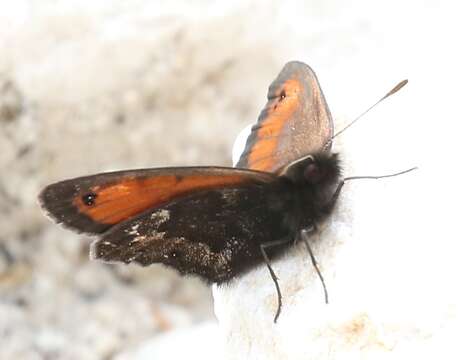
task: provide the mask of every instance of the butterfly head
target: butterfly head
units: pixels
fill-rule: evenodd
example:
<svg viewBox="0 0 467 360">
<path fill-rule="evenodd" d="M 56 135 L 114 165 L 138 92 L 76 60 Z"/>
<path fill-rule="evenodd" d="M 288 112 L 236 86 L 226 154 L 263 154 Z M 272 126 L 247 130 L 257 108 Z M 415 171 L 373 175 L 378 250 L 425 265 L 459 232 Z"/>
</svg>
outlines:
<svg viewBox="0 0 467 360">
<path fill-rule="evenodd" d="M 333 188 L 337 183 L 340 176 L 340 169 L 338 155 L 325 152 L 320 152 L 315 154 L 309 155 L 299 159 L 290 164 L 282 171 L 281 175 L 284 176 L 296 184 L 310 185 L 316 188 Z"/>
</svg>

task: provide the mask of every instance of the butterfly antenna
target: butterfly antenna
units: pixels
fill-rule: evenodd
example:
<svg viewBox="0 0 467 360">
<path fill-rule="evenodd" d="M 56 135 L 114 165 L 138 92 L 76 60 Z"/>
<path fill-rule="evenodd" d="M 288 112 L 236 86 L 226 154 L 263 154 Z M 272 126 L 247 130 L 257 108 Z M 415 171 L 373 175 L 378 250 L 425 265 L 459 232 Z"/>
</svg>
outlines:
<svg viewBox="0 0 467 360">
<path fill-rule="evenodd" d="M 398 176 L 404 174 L 418 169 L 418 167 L 414 167 L 403 171 L 391 174 L 382 175 L 378 176 L 355 176 L 344 178 L 344 181 L 359 179 L 378 179 L 392 177 Z"/>
<path fill-rule="evenodd" d="M 361 114 L 342 129 L 340 131 L 333 135 L 326 145 L 325 147 L 326 149 L 334 138 L 335 138 L 351 126 L 357 121 L 365 115 L 372 109 L 381 102 L 390 96 L 396 93 L 408 83 L 408 80 L 404 80 L 400 82 L 385 95 L 380 99 Z"/>
</svg>

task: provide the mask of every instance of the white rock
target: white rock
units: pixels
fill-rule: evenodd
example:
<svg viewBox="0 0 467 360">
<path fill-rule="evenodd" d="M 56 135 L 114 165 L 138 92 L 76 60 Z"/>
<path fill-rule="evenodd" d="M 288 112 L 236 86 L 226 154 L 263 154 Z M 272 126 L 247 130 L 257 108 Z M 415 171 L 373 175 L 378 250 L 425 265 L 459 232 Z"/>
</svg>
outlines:
<svg viewBox="0 0 467 360">
<path fill-rule="evenodd" d="M 395 172 L 417 165 L 420 170 L 397 178 L 374 181 L 364 180 L 345 185 L 338 207 L 318 239 L 313 242 L 313 249 L 326 281 L 330 296 L 330 305 L 324 303 L 322 289 L 302 244 L 273 264 L 283 292 L 283 309 L 277 324 L 272 323 L 277 303 L 274 285 L 265 266 L 259 267 L 226 286 L 214 286 L 215 312 L 224 335 L 227 359 L 337 359 L 464 358 L 466 354 L 459 326 L 466 320 L 464 275 L 466 271 L 464 257 L 466 247 L 457 217 L 464 212 L 458 201 L 465 195 L 465 186 L 458 181 L 466 176 L 464 168 L 455 164 L 463 163 L 465 127 L 459 116 L 465 117 L 465 110 L 459 106 L 464 100 L 457 100 L 460 84 L 465 82 L 465 74 L 462 70 L 466 54 L 457 50 L 450 66 L 443 68 L 442 75 L 433 48 L 446 50 L 450 47 L 442 41 L 422 41 L 422 35 L 432 40 L 456 37 L 455 26 L 433 29 L 430 24 L 437 10 L 426 10 L 417 17 L 417 29 L 404 15 L 389 32 L 389 25 L 400 13 L 400 3 L 365 18 L 370 29 L 364 37 L 368 42 L 379 40 L 370 34 L 385 33 L 387 44 L 356 52 L 353 59 L 338 65 L 338 69 L 347 68 L 347 75 L 331 81 L 327 77 L 329 69 L 317 73 L 335 118 L 337 130 L 353 119 L 351 114 L 340 120 L 346 100 L 352 102 L 354 117 L 405 76 L 409 77 L 409 86 L 385 102 L 337 139 L 335 150 L 343 154 L 345 175 L 375 175 Z M 376 76 L 365 57 L 370 50 L 383 53 L 370 55 L 380 61 L 383 76 Z M 447 88 L 456 100 L 440 95 Z M 238 155 L 239 139 L 234 149 L 234 160 Z M 395 62 L 385 61 L 383 57 L 396 58 Z M 463 147 L 458 154 L 448 150 Z M 414 50 L 413 39 L 421 39 Z M 403 10 L 415 14 L 415 7 Z M 459 143 L 454 142 L 457 135 L 462 136 Z M 391 82 L 387 82 L 387 72 L 391 74 Z M 278 72 L 271 72 L 271 81 Z M 464 82 L 456 80 L 459 74 Z"/>
</svg>

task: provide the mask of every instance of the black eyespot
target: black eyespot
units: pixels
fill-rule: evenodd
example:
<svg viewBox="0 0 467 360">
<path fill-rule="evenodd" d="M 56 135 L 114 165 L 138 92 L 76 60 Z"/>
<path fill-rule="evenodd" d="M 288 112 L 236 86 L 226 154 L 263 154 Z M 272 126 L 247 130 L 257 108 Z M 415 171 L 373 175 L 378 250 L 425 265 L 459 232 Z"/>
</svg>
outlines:
<svg viewBox="0 0 467 360">
<path fill-rule="evenodd" d="M 97 194 L 92 192 L 90 193 L 88 193 L 82 196 L 82 200 L 85 205 L 89 206 L 93 206 L 95 203 L 95 199 L 97 198 Z"/>
<path fill-rule="evenodd" d="M 282 101 L 286 96 L 285 90 L 282 90 L 281 94 L 280 95 L 280 101 Z"/>
</svg>

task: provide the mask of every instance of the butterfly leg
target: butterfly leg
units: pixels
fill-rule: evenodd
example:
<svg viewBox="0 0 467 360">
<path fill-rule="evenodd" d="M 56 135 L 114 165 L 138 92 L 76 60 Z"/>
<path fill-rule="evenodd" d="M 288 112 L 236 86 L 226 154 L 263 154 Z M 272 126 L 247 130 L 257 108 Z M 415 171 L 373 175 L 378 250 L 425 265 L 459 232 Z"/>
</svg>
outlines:
<svg viewBox="0 0 467 360">
<path fill-rule="evenodd" d="M 325 207 L 326 211 L 330 213 L 333 209 L 341 192 L 343 187 L 346 182 L 346 181 L 353 180 L 361 177 L 347 177 L 340 181 L 335 190 L 330 200 L 326 206 Z"/>
<path fill-rule="evenodd" d="M 308 239 L 308 235 L 310 231 L 309 229 L 305 229 L 300 232 L 300 235 L 302 239 L 303 239 L 311 259 L 313 265 L 319 277 L 322 284 L 325 298 L 325 303 L 328 304 L 328 293 L 324 278 L 321 273 L 319 269 L 318 264 L 315 257 L 314 256 L 309 243 Z M 313 231 L 317 229 L 317 228 L 318 227 L 314 226 L 312 227 Z"/>
<path fill-rule="evenodd" d="M 270 259 L 267 254 L 266 251 L 267 248 L 284 245 L 290 242 L 290 239 L 283 239 L 260 244 L 260 249 L 271 276 L 274 282 L 276 289 L 278 300 L 278 304 L 276 312 L 274 319 L 274 323 L 276 323 L 281 311 L 282 303 L 282 296 L 280 288 L 277 277 L 272 268 Z"/>
<path fill-rule="evenodd" d="M 340 181 L 335 190 L 330 200 L 325 207 L 325 210 L 329 213 L 332 211 L 335 205 L 340 194 L 345 183 L 348 179 L 349 178 L 345 178 L 341 181 Z"/>
</svg>

